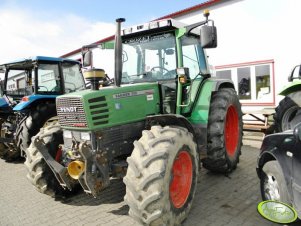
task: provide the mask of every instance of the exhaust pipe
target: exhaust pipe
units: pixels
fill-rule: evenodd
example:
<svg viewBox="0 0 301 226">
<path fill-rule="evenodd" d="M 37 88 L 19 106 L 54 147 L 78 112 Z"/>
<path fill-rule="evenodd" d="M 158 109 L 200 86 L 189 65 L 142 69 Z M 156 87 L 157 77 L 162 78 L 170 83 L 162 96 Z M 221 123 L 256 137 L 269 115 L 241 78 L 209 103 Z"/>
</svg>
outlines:
<svg viewBox="0 0 301 226">
<path fill-rule="evenodd" d="M 85 163 L 81 161 L 77 160 L 70 162 L 67 168 L 68 173 L 70 176 L 72 178 L 77 180 L 81 174 L 85 169 Z"/>
<path fill-rule="evenodd" d="M 119 87 L 121 83 L 122 73 L 122 49 L 121 30 L 121 23 L 125 21 L 125 19 L 123 18 L 119 18 L 117 19 L 116 20 L 116 26 L 115 43 L 115 75 L 114 79 L 115 83 L 115 86 Z"/>
</svg>

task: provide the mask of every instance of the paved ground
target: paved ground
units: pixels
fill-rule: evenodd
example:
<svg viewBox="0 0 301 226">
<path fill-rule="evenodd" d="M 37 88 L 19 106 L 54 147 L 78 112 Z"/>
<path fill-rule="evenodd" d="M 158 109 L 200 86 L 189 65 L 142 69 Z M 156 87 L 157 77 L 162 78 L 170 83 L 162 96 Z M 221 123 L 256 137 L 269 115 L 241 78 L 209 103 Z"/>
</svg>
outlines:
<svg viewBox="0 0 301 226">
<path fill-rule="evenodd" d="M 138 225 L 127 215 L 128 211 L 128 207 L 123 200 L 125 192 L 125 187 L 120 179 L 112 182 L 112 186 L 105 190 L 100 198 L 96 199 L 81 193 L 71 198 L 64 200 L 55 200 L 36 191 L 25 177 L 26 171 L 22 163 L 7 163 L 0 159 L 0 225 L 26 225 L 30 226 L 39 225 L 98 225 L 109 226 L 118 225 L 127 226 Z M 248 226 L 263 225 L 272 226 L 277 224 L 269 222 L 262 218 L 257 212 L 257 205 L 260 200 L 259 187 L 258 180 L 255 169 L 258 152 L 262 135 L 258 134 L 248 133 L 244 138 L 244 144 L 240 163 L 236 171 L 228 177 L 220 175 L 213 174 L 203 169 L 199 179 L 198 188 L 193 207 L 188 218 L 183 225 L 188 226 Z"/>
</svg>

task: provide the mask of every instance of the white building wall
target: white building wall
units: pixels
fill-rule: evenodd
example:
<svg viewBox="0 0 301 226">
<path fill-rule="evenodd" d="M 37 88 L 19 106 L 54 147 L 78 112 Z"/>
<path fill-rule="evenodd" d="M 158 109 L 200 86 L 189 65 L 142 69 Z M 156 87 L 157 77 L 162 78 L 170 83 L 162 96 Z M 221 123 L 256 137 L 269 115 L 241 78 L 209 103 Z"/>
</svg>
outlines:
<svg viewBox="0 0 301 226">
<path fill-rule="evenodd" d="M 299 17 L 301 6 L 301 0 L 232 0 L 209 7 L 211 13 L 210 18 L 214 20 L 217 27 L 218 35 L 218 47 L 207 51 L 209 58 L 209 63 L 215 66 L 273 59 L 275 68 L 275 86 L 276 94 L 280 92 L 284 85 L 288 83 L 287 78 L 293 66 L 301 63 L 300 57 L 301 51 L 301 38 L 300 21 Z M 188 24 L 194 23 L 203 20 L 202 11 L 201 10 L 176 18 L 177 19 Z M 276 106 L 281 99 L 281 96 L 276 95 Z"/>
</svg>

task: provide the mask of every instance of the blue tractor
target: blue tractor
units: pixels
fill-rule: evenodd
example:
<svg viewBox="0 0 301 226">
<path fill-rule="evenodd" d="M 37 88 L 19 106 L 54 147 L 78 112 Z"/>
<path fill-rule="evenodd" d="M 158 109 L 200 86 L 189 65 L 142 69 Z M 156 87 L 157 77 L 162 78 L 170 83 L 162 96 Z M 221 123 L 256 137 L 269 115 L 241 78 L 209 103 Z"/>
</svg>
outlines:
<svg viewBox="0 0 301 226">
<path fill-rule="evenodd" d="M 39 132 L 40 128 L 56 120 L 56 113 L 55 98 L 59 95 L 85 89 L 85 81 L 81 72 L 80 62 L 69 59 L 38 56 L 24 59 L 0 65 L 0 69 L 4 72 L 4 77 L 1 81 L 0 116 L 0 125 L 1 129 L 0 140 L 0 157 L 9 161 L 17 159 L 24 155 L 25 151 L 31 143 L 31 138 Z"/>
</svg>

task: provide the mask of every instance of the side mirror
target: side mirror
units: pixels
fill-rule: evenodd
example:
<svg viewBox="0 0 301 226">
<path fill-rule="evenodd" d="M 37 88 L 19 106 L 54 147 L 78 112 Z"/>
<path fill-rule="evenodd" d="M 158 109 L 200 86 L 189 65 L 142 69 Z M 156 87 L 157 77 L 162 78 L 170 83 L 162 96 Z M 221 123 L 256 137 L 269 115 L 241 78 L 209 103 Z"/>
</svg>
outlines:
<svg viewBox="0 0 301 226">
<path fill-rule="evenodd" d="M 300 123 L 296 125 L 294 129 L 294 135 L 296 139 L 300 142 L 301 142 L 301 123 Z"/>
<path fill-rule="evenodd" d="M 294 67 L 291 73 L 288 78 L 288 82 L 291 82 L 295 79 L 301 78 L 301 65 L 298 65 Z"/>
<path fill-rule="evenodd" d="M 217 31 L 215 26 L 214 25 L 210 26 L 209 25 L 205 25 L 200 28 L 200 38 L 201 44 L 203 48 L 216 48 L 217 46 Z"/>
<path fill-rule="evenodd" d="M 83 53 L 82 56 L 83 67 L 91 66 L 92 64 L 93 54 L 91 50 L 88 51 Z"/>
</svg>

